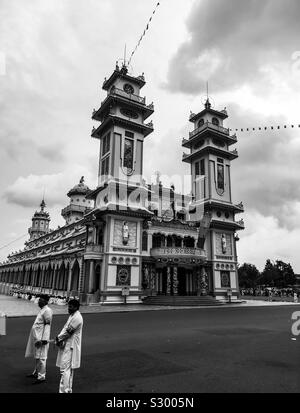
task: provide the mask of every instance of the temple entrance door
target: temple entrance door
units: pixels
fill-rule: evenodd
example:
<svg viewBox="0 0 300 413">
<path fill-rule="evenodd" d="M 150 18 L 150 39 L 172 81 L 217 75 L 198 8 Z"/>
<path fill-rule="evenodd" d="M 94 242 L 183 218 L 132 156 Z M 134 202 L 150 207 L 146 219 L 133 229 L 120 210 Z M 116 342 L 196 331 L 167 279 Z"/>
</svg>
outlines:
<svg viewBox="0 0 300 413">
<path fill-rule="evenodd" d="M 186 272 L 185 268 L 179 267 L 178 270 L 178 294 L 179 296 L 183 296 L 187 295 L 186 286 Z"/>
</svg>

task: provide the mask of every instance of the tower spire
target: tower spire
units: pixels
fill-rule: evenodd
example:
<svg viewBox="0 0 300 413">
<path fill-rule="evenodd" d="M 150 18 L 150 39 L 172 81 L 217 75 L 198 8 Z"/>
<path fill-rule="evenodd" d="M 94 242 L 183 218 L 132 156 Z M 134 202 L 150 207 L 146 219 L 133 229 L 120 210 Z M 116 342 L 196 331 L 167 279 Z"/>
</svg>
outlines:
<svg viewBox="0 0 300 413">
<path fill-rule="evenodd" d="M 126 44 L 125 42 L 124 53 L 124 59 L 123 66 L 126 66 Z"/>
<path fill-rule="evenodd" d="M 205 105 L 204 105 L 206 109 L 210 109 L 211 108 L 211 104 L 209 100 L 209 83 L 207 80 L 206 85 L 207 99 Z"/>
</svg>

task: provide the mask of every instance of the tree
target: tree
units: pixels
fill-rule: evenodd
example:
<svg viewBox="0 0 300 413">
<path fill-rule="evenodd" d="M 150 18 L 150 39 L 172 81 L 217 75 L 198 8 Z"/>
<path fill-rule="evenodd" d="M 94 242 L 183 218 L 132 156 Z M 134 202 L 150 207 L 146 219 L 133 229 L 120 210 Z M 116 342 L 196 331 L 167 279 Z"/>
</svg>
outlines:
<svg viewBox="0 0 300 413">
<path fill-rule="evenodd" d="M 296 277 L 290 263 L 287 264 L 282 261 L 276 261 L 276 266 L 281 275 L 280 279 L 280 283 L 284 289 L 286 287 L 293 286 L 296 282 Z"/>
<path fill-rule="evenodd" d="M 240 287 L 245 288 L 255 288 L 258 282 L 260 274 L 259 270 L 257 269 L 255 265 L 245 263 L 240 267 L 238 268 L 239 282 Z"/>
<path fill-rule="evenodd" d="M 261 276 L 260 283 L 271 287 L 286 288 L 295 284 L 296 282 L 296 277 L 292 268 L 291 265 L 279 260 L 278 260 L 273 264 L 269 258 L 266 262 L 265 268 Z"/>
</svg>

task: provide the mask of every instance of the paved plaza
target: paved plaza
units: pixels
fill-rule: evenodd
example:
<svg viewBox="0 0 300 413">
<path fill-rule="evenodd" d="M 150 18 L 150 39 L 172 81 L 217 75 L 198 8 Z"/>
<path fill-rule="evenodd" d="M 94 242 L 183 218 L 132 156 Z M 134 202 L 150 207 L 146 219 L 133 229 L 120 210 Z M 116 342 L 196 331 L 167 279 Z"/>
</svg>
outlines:
<svg viewBox="0 0 300 413">
<path fill-rule="evenodd" d="M 262 306 L 258 306 L 256 301 L 256 305 L 245 304 L 215 308 L 174 309 L 170 312 L 154 307 L 155 311 L 135 311 L 131 306 L 90 308 L 82 307 L 84 322 L 82 358 L 82 367 L 75 372 L 74 393 L 171 393 L 262 392 L 281 393 L 299 391 L 299 342 L 291 340 L 291 317 L 298 305 L 271 303 L 266 303 Z M 33 369 L 33 360 L 24 358 L 25 347 L 30 329 L 37 311 L 37 306 L 11 297 L 1 297 L 1 310 L 9 308 L 13 315 L 13 305 L 27 313 L 27 317 L 8 317 L 7 322 L 7 335 L 0 338 L 0 393 L 56 393 L 58 389 L 59 373 L 55 365 L 57 350 L 50 346 L 46 383 L 35 387 L 25 376 Z M 53 321 L 51 337 L 55 336 L 67 319 L 66 308 L 54 308 L 55 316 Z M 134 306 L 144 310 L 149 309 L 142 306 Z M 87 311 L 96 311 L 89 315 Z M 33 313 L 30 317 L 29 310 Z"/>
<path fill-rule="evenodd" d="M 0 295 L 0 312 L 4 313 L 8 317 L 14 317 L 35 316 L 39 310 L 38 305 L 27 300 L 5 295 Z M 138 305 L 114 305 L 106 306 L 100 305 L 82 306 L 80 310 L 83 314 L 115 312 L 142 311 L 169 310 L 173 310 L 179 307 L 172 306 Z M 221 309 L 225 307 L 235 307 L 233 308 L 247 307 L 273 306 L 300 305 L 300 303 L 295 304 L 288 302 L 270 302 L 266 300 L 251 300 L 247 299 L 239 304 L 226 304 L 222 307 L 215 307 Z M 57 305 L 51 304 L 50 306 L 55 315 L 64 314 L 68 314 L 67 307 L 66 305 Z M 180 307 L 180 309 L 188 309 L 191 307 Z M 200 308 L 210 308 L 212 307 L 201 307 Z"/>
</svg>

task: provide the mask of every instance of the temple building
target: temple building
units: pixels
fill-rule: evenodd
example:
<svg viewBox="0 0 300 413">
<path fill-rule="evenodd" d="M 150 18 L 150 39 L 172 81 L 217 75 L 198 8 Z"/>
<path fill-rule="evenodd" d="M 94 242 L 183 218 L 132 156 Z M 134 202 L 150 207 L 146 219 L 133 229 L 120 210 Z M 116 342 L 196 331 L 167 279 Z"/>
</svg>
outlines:
<svg viewBox="0 0 300 413">
<path fill-rule="evenodd" d="M 176 192 L 175 186 L 165 187 L 158 176 L 156 182 L 147 184 L 143 177 L 143 148 L 145 139 L 149 139 L 153 129 L 153 122 L 145 122 L 154 112 L 153 103 L 147 105 L 141 91 L 145 83 L 144 75 L 133 77 L 124 64 L 121 68 L 117 65 L 109 78 L 104 81 L 103 86 L 106 96 L 98 109 L 93 111 L 92 119 L 100 124 L 92 129 L 92 137 L 100 142 L 98 183 L 97 188 L 90 190 L 82 177 L 77 185 L 68 192 L 69 205 L 61 211 L 66 224 L 54 230 L 49 229 L 50 218 L 43 199 L 40 211 L 35 212 L 29 232 L 30 237 L 22 251 L 12 253 L 0 266 L 0 293 L 8 294 L 12 288 L 18 288 L 25 292 L 80 297 L 82 303 L 121 304 L 126 297 L 126 303 L 180 303 L 189 301 L 197 304 L 227 300 L 229 295 L 233 301 L 239 298 L 237 245 L 238 237 L 237 232 L 244 229 L 243 220 L 237 221 L 234 217 L 244 211 L 242 203 L 236 205 L 232 199 L 231 176 L 231 162 L 238 157 L 237 149 L 231 151 L 231 146 L 237 143 L 237 139 L 223 124 L 228 116 L 226 110 L 216 111 L 208 99 L 199 113 L 191 113 L 189 121 L 193 124 L 188 139 L 183 139 L 182 146 L 187 149 L 182 160 L 190 165 L 192 192 L 186 195 Z"/>
</svg>

